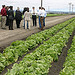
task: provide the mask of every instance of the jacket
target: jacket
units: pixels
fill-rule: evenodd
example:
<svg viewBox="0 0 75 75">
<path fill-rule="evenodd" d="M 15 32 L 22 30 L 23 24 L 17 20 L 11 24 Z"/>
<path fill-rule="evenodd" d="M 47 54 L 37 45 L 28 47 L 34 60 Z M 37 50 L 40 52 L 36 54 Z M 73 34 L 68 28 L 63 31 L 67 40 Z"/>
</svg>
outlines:
<svg viewBox="0 0 75 75">
<path fill-rule="evenodd" d="M 8 19 L 10 20 L 14 20 L 14 11 L 13 10 L 9 10 L 8 13 Z"/>
<path fill-rule="evenodd" d="M 24 17 L 26 21 L 30 21 L 31 19 L 31 13 L 26 11 L 24 14 Z"/>
<path fill-rule="evenodd" d="M 18 20 L 22 20 L 22 13 L 21 12 L 16 10 L 16 12 L 15 19 Z"/>
<path fill-rule="evenodd" d="M 1 9 L 1 14 L 2 16 L 6 16 L 7 14 L 6 9 L 4 8 Z"/>
</svg>

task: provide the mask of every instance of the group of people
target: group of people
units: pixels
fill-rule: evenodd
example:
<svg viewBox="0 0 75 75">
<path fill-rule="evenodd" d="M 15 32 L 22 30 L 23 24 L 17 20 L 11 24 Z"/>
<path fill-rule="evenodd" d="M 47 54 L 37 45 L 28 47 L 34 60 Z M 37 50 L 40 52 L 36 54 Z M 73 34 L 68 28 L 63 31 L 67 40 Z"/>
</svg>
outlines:
<svg viewBox="0 0 75 75">
<path fill-rule="evenodd" d="M 6 26 L 9 26 L 9 30 L 13 30 L 13 20 L 15 19 L 16 20 L 16 24 L 17 28 L 20 28 L 20 23 L 22 19 L 23 18 L 24 18 L 24 26 L 23 24 L 25 30 L 26 29 L 30 29 L 31 25 L 30 27 L 31 23 L 31 17 L 33 21 L 33 26 L 37 26 L 37 17 L 39 17 L 39 29 L 42 30 L 43 30 L 43 29 L 45 25 L 45 21 L 46 13 L 45 8 L 41 7 L 39 7 L 39 12 L 36 11 L 35 7 L 33 7 L 31 12 L 29 12 L 29 8 L 27 7 L 24 8 L 23 12 L 20 11 L 19 7 L 17 7 L 17 9 L 14 14 L 13 7 L 14 6 L 9 6 L 11 7 L 3 5 L 2 4 L 1 15 L 2 15 L 1 18 L 1 25 L 2 29 L 6 28 Z M 24 17 L 22 17 L 22 16 L 23 16 Z"/>
<path fill-rule="evenodd" d="M 15 19 L 16 20 L 17 28 L 20 28 L 20 23 L 22 19 L 22 14 L 19 9 L 18 7 L 15 13 L 15 17 L 14 15 L 13 6 L 8 6 L 2 5 L 1 14 L 2 15 L 1 18 L 1 28 L 4 29 L 7 27 L 5 26 L 9 26 L 9 30 L 13 30 L 13 20 Z"/>
</svg>

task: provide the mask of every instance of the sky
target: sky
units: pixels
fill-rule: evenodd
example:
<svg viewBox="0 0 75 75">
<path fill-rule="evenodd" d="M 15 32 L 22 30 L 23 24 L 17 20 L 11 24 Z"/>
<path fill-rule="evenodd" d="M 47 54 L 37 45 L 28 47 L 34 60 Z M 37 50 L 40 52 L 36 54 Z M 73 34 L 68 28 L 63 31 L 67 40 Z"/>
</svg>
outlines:
<svg viewBox="0 0 75 75">
<path fill-rule="evenodd" d="M 46 9 L 46 10 L 53 11 L 67 11 L 68 13 L 69 9 L 69 3 L 72 3 L 74 6 L 74 10 L 75 12 L 75 7 L 74 3 L 75 5 L 75 0 L 43 0 L 43 7 L 47 8 Z M 33 6 L 37 8 L 36 9 L 40 8 L 38 7 L 41 6 L 41 0 L 0 0 L 0 10 L 2 7 L 2 5 L 10 6 L 11 4 L 14 8 L 15 11 L 17 8 L 18 7 L 20 7 L 20 10 L 23 10 L 24 7 L 29 7 L 30 9 L 31 10 Z"/>
</svg>

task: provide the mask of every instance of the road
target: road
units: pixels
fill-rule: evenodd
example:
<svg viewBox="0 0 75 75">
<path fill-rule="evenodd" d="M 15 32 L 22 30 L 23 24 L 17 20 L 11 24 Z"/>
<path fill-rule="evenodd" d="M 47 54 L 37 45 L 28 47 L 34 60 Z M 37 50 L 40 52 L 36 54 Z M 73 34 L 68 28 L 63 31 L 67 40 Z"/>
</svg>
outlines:
<svg viewBox="0 0 75 75">
<path fill-rule="evenodd" d="M 23 19 L 21 22 L 21 28 L 19 29 L 16 28 L 16 23 L 14 20 L 14 30 L 8 30 L 8 27 L 4 30 L 0 28 L 0 47 L 7 47 L 8 46 L 14 41 L 23 39 L 29 36 L 29 35 L 33 35 L 31 34 L 36 33 L 40 31 L 39 28 L 38 30 L 39 25 L 38 23 L 37 26 L 38 27 L 33 27 L 32 24 L 32 20 L 31 23 L 31 29 L 29 30 L 23 28 Z M 64 16 L 60 16 L 52 17 L 47 17 L 46 20 L 46 25 L 44 29 L 50 28 L 51 27 L 55 25 L 63 22 L 73 17 L 75 17 L 75 15 L 68 15 Z M 37 20 L 37 24 L 38 22 L 38 18 Z"/>
</svg>

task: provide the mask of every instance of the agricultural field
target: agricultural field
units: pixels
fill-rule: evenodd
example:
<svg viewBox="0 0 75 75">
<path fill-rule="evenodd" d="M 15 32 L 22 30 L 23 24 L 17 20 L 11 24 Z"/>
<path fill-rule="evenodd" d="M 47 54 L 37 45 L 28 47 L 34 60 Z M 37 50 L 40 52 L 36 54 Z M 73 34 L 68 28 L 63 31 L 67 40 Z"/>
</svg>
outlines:
<svg viewBox="0 0 75 75">
<path fill-rule="evenodd" d="M 45 30 L 32 35 L 26 38 L 24 39 L 26 40 L 18 40 L 14 42 L 12 42 L 10 46 L 5 49 L 4 49 L 2 53 L 0 53 L 0 71 L 1 75 L 52 75 L 51 67 L 53 66 L 52 63 L 54 62 L 58 62 L 59 59 L 65 49 L 62 48 L 66 47 L 67 49 L 69 48 L 71 50 L 68 50 L 69 52 L 67 52 L 72 54 L 72 57 L 75 55 L 71 53 L 72 52 L 71 51 L 75 52 L 72 50 L 75 44 L 74 43 L 75 41 L 74 40 L 72 41 L 73 37 L 75 34 L 75 18 L 71 18 L 73 19 L 70 19 L 64 22 L 65 23 L 58 24 L 50 28 Z M 69 65 L 71 69 L 71 64 L 67 65 L 66 65 L 68 63 L 67 60 L 69 60 L 69 55 L 68 53 L 68 58 L 67 59 L 65 55 L 66 60 L 66 64 L 64 66 L 64 68 L 68 67 Z M 60 75 L 64 75 L 64 74 L 68 75 L 69 74 L 69 71 L 67 71 L 68 73 L 63 73 L 62 67 L 60 70 Z M 73 43 L 71 49 L 70 48 L 70 46 L 68 47 L 68 44 L 71 45 L 71 43 Z M 74 62 L 74 58 L 73 61 L 71 62 Z M 69 63 L 70 61 L 71 61 L 70 59 Z M 60 61 L 59 62 L 60 64 Z M 72 68 L 73 70 L 73 67 Z"/>
<path fill-rule="evenodd" d="M 1 20 L 1 15 L 0 17 L 0 22 Z"/>
<path fill-rule="evenodd" d="M 59 16 L 64 16 L 69 14 L 47 14 L 47 17 Z"/>
<path fill-rule="evenodd" d="M 68 51 L 68 52 L 65 63 L 64 63 L 63 67 L 64 67 L 62 71 L 61 70 L 60 75 L 75 75 L 75 37 L 74 35 L 72 42 L 71 47 Z"/>
<path fill-rule="evenodd" d="M 65 16 L 67 14 L 47 14 L 47 17 L 59 16 Z M 0 17 L 0 22 L 1 20 L 1 15 Z M 15 12 L 14 15 L 15 17 Z M 23 14 L 22 17 L 23 19 Z"/>
</svg>

